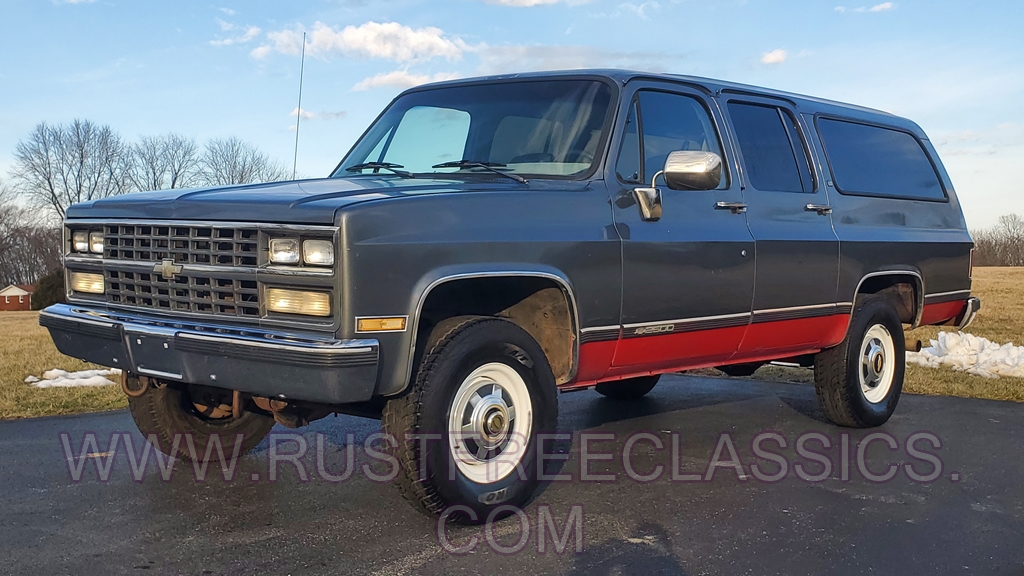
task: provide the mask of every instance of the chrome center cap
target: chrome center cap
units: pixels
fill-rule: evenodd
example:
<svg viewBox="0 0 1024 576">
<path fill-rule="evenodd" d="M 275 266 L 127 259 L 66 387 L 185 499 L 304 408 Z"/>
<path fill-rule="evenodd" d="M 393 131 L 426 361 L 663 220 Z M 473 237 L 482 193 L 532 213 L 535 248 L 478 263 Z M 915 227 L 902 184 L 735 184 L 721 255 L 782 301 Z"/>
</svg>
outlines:
<svg viewBox="0 0 1024 576">
<path fill-rule="evenodd" d="M 474 407 L 471 419 L 472 424 L 470 428 L 477 434 L 479 434 L 481 443 L 490 448 L 499 446 L 506 439 L 510 419 L 508 407 L 500 395 L 495 393 L 485 397 Z"/>
<path fill-rule="evenodd" d="M 867 372 L 867 382 L 869 386 L 877 386 L 885 369 L 885 354 L 884 349 L 880 341 L 876 340 L 871 340 L 865 353 L 864 362 Z"/>
<path fill-rule="evenodd" d="M 486 429 L 489 435 L 496 435 L 502 432 L 505 424 L 505 419 L 502 413 L 498 410 L 494 410 L 487 416 L 485 424 Z"/>
</svg>

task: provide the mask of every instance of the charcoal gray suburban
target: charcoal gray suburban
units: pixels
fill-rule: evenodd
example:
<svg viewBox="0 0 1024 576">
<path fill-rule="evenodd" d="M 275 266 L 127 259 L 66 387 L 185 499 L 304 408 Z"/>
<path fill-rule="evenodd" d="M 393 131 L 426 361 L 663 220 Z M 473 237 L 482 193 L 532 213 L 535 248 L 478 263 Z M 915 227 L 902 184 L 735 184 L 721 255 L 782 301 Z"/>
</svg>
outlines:
<svg viewBox="0 0 1024 576">
<path fill-rule="evenodd" d="M 558 393 L 592 387 L 615 403 L 632 401 L 651 391 L 662 374 L 703 367 L 743 376 L 774 360 L 812 367 L 821 408 L 838 426 L 871 427 L 886 423 L 900 399 L 905 365 L 904 327 L 969 324 L 981 305 L 971 294 L 972 243 L 952 183 L 924 132 L 915 123 L 887 113 L 798 95 L 691 77 L 612 71 L 580 71 L 490 77 L 419 86 L 403 93 L 377 118 L 327 179 L 140 193 L 76 204 L 67 211 L 64 241 L 68 303 L 49 307 L 39 317 L 63 354 L 122 370 L 122 385 L 139 428 L 160 451 L 183 458 L 209 458 L 216 437 L 228 452 L 256 447 L 276 422 L 293 428 L 338 411 L 382 418 L 384 447 L 397 464 L 396 484 L 422 510 L 479 523 L 495 510 L 526 503 L 540 480 L 550 443 L 537 438 L 556 431 Z M 200 450 L 186 452 L 185 434 Z"/>
</svg>

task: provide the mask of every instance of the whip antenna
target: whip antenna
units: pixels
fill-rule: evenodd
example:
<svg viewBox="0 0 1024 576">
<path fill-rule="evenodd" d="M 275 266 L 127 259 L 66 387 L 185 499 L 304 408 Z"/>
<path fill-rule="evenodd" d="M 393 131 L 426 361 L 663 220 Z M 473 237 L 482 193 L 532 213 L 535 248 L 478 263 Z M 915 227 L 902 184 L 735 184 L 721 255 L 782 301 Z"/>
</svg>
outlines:
<svg viewBox="0 0 1024 576">
<path fill-rule="evenodd" d="M 299 139 L 299 130 L 302 113 L 301 103 L 302 101 L 302 89 L 304 69 L 304 55 L 306 35 L 304 31 L 303 36 L 300 63 L 300 78 L 298 94 L 298 103 L 296 115 L 296 131 L 293 164 L 293 170 L 292 179 L 296 179 L 297 159 L 297 155 Z"/>
</svg>

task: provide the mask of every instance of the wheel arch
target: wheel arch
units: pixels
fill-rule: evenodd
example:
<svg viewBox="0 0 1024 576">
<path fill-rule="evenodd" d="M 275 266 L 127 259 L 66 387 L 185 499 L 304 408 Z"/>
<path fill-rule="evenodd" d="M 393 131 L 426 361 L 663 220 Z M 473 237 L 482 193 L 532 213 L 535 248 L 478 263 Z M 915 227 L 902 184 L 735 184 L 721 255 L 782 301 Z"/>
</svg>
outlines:
<svg viewBox="0 0 1024 576">
<path fill-rule="evenodd" d="M 851 318 L 858 297 L 871 294 L 885 294 L 894 304 L 903 322 L 911 325 L 912 329 L 918 327 L 923 313 L 925 296 L 923 277 L 919 271 L 910 269 L 896 269 L 870 272 L 862 276 L 857 285 L 851 301 Z M 900 288 L 904 285 L 909 285 L 912 290 L 910 305 L 906 303 L 907 294 Z"/>
<path fill-rule="evenodd" d="M 405 375 L 404 391 L 411 379 L 419 351 L 429 334 L 424 334 L 424 313 L 430 310 L 431 296 L 440 294 L 447 288 L 451 288 L 459 283 L 468 283 L 476 281 L 507 282 L 528 281 L 542 282 L 557 288 L 564 302 L 568 333 L 571 339 L 567 347 L 568 362 L 564 369 L 555 369 L 556 384 L 562 384 L 570 381 L 575 377 L 578 366 L 579 350 L 579 316 L 576 297 L 570 279 L 563 273 L 554 267 L 516 266 L 511 265 L 491 268 L 443 268 L 423 277 L 414 288 L 410 308 L 410 334 L 408 348 L 405 352 L 405 370 L 398 373 Z M 523 324 L 521 318 L 537 311 L 537 306 L 527 305 L 521 316 L 508 318 L 525 329 L 542 345 L 553 368 L 559 364 L 551 355 L 558 347 L 546 346 L 545 338 Z"/>
</svg>

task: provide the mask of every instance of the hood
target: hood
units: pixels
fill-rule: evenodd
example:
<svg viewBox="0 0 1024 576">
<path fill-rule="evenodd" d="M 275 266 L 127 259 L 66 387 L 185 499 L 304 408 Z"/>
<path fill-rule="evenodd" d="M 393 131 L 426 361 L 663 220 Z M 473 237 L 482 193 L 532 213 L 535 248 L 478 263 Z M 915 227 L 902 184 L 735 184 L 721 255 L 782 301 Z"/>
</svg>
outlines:
<svg viewBox="0 0 1024 576">
<path fill-rule="evenodd" d="M 445 193 L 466 190 L 469 184 L 465 181 L 385 178 L 327 178 L 320 179 L 195 189 L 181 189 L 134 193 L 72 205 L 67 211 L 67 218 L 190 220 L 231 221 L 305 224 L 333 224 L 338 209 L 359 202 L 412 195 Z"/>
</svg>

